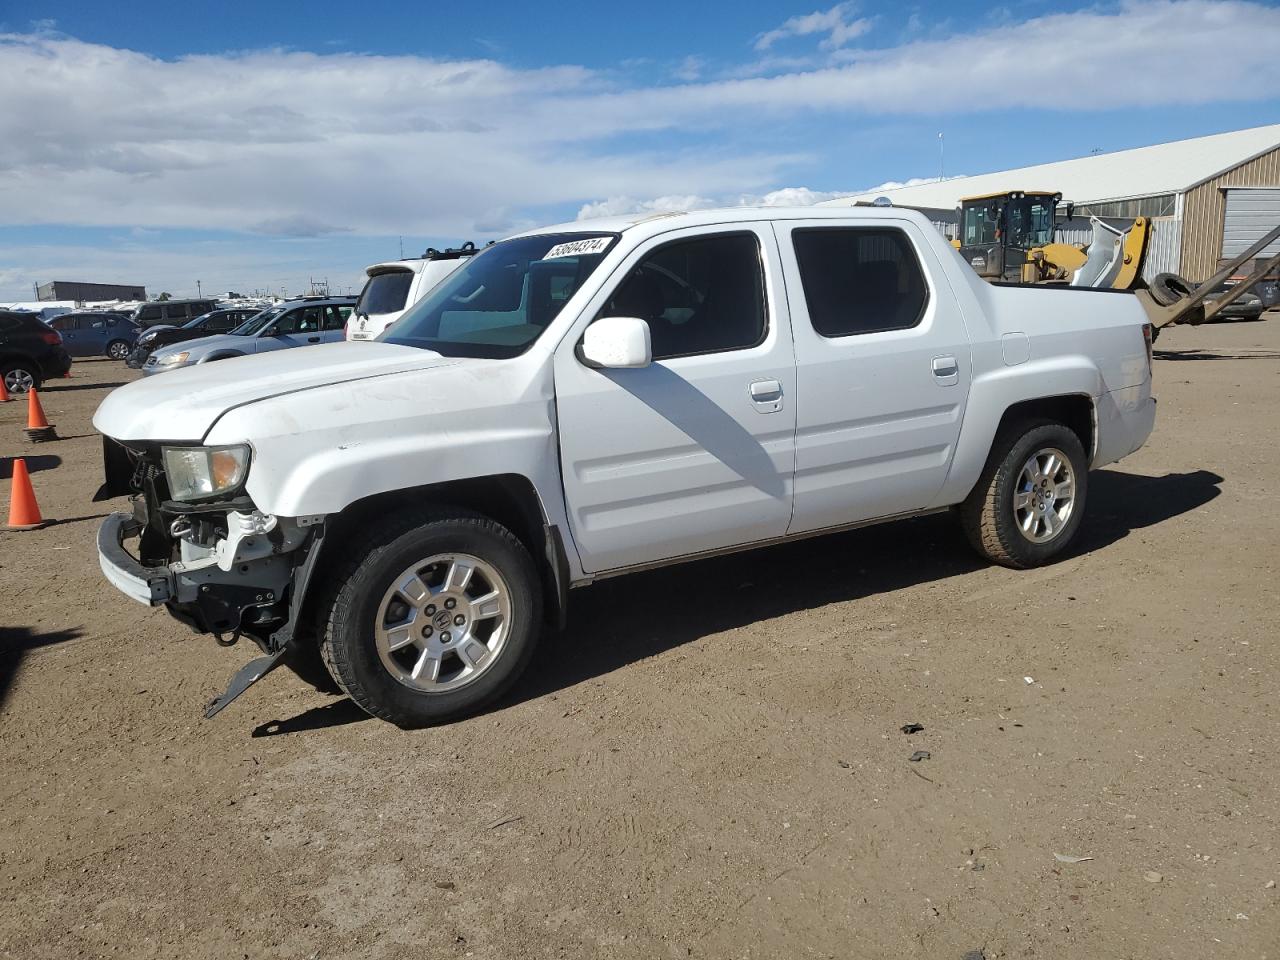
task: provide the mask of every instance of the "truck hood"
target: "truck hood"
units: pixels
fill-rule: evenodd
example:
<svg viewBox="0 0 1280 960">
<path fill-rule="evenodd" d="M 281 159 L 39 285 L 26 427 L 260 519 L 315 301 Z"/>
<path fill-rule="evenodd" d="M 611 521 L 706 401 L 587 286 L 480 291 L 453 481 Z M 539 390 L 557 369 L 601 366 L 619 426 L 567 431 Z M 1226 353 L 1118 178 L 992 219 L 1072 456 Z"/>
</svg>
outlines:
<svg viewBox="0 0 1280 960">
<path fill-rule="evenodd" d="M 426 350 L 393 344 L 340 342 L 242 357 L 181 369 L 128 384 L 109 393 L 94 415 L 93 426 L 102 434 L 121 441 L 200 441 L 226 411 L 273 397 L 331 385 L 456 364 L 456 360 Z"/>
</svg>

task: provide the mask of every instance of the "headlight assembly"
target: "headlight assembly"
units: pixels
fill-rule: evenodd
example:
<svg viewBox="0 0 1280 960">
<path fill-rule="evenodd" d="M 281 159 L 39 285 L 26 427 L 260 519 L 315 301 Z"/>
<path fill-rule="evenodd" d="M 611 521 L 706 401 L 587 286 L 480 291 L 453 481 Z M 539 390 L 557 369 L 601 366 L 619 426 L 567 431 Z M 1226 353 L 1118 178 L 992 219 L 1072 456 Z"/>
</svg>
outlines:
<svg viewBox="0 0 1280 960">
<path fill-rule="evenodd" d="M 201 500 L 231 493 L 241 486 L 246 476 L 250 460 L 250 449 L 247 445 L 186 447 L 164 446 L 161 451 L 171 497 L 177 501 Z"/>
<path fill-rule="evenodd" d="M 158 360 L 158 364 L 168 366 L 184 363 L 188 360 L 190 353 L 186 351 L 164 356 Z"/>
</svg>

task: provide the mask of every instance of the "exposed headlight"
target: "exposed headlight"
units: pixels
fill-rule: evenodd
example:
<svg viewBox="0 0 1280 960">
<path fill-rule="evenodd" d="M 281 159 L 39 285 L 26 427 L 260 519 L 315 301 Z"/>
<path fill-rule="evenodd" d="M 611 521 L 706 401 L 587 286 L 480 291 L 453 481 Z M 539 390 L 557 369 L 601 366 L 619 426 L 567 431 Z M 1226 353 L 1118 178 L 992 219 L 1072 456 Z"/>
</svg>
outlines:
<svg viewBox="0 0 1280 960">
<path fill-rule="evenodd" d="M 174 365 L 186 362 L 190 355 L 187 351 L 177 353 L 163 356 L 157 361 L 159 365 Z"/>
<path fill-rule="evenodd" d="M 152 342 L 157 338 L 157 334 L 152 333 L 150 334 L 145 334 L 139 338 L 139 343 L 148 343 Z"/>
<path fill-rule="evenodd" d="M 198 500 L 221 495 L 234 491 L 243 483 L 250 461 L 250 448 L 246 445 L 227 446 L 174 447 L 165 445 L 161 450 L 171 497 L 177 501 Z"/>
</svg>

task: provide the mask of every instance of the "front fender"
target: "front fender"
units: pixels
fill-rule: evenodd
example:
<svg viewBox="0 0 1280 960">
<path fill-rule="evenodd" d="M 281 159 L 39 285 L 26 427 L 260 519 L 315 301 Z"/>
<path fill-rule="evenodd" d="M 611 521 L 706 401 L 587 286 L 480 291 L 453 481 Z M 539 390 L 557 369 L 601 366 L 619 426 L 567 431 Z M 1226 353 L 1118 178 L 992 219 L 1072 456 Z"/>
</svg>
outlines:
<svg viewBox="0 0 1280 960">
<path fill-rule="evenodd" d="M 1097 398 L 1104 393 L 1103 375 L 1094 362 L 1083 355 L 1069 355 L 996 368 L 974 378 L 971 385 L 955 454 L 943 489 L 931 506 L 937 507 L 955 504 L 964 499 L 977 481 L 985 464 L 1004 413 L 1017 403 L 1063 396 L 1084 396 L 1096 405 Z"/>
</svg>

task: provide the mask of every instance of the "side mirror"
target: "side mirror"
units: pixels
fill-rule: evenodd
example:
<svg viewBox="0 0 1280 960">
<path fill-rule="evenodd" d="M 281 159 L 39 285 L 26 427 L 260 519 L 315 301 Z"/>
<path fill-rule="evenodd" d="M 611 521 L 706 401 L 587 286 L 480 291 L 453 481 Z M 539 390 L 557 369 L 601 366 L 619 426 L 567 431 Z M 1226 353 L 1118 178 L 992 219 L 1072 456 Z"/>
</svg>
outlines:
<svg viewBox="0 0 1280 960">
<path fill-rule="evenodd" d="M 581 348 L 581 358 L 590 366 L 601 368 L 643 368 L 652 363 L 652 350 L 650 328 L 644 320 L 631 317 L 606 317 L 595 321 L 586 329 Z"/>
</svg>

